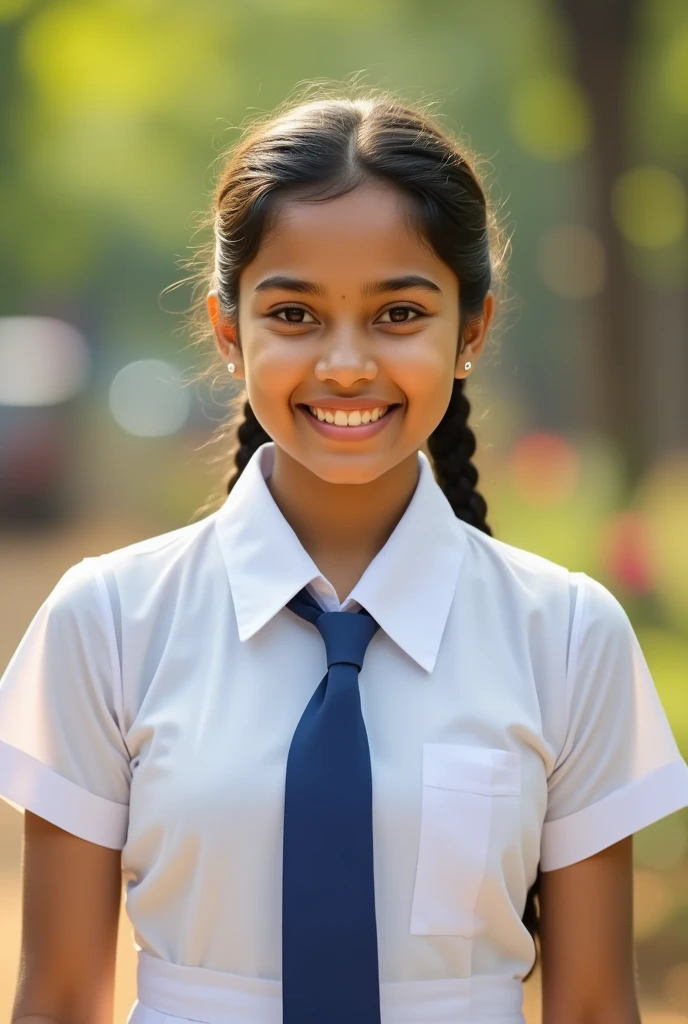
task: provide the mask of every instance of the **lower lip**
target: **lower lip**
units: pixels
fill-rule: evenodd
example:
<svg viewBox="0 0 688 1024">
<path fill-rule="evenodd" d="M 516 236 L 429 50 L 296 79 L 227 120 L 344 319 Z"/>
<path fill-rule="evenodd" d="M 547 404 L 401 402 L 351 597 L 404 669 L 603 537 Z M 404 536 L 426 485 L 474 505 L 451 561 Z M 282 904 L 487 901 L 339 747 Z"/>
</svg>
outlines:
<svg viewBox="0 0 688 1024">
<path fill-rule="evenodd" d="M 381 432 L 401 406 L 397 405 L 393 407 L 382 417 L 373 423 L 364 424 L 357 426 L 341 426 L 321 421 L 314 416 L 303 406 L 298 407 L 309 421 L 316 431 L 327 437 L 338 440 L 345 440 L 355 441 L 364 440 Z"/>
</svg>

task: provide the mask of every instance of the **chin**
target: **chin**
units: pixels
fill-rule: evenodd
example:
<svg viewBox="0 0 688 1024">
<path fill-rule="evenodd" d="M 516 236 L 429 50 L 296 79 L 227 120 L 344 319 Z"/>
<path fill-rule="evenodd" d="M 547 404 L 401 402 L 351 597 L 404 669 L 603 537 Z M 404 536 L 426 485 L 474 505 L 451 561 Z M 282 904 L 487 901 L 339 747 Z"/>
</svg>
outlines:
<svg viewBox="0 0 688 1024">
<path fill-rule="evenodd" d="M 374 481 L 392 468 L 396 461 L 387 457 L 382 453 L 370 453 L 366 456 L 349 453 L 333 454 L 322 454 L 316 458 L 303 458 L 303 464 L 314 474 L 327 483 L 342 485 L 367 484 Z"/>
</svg>

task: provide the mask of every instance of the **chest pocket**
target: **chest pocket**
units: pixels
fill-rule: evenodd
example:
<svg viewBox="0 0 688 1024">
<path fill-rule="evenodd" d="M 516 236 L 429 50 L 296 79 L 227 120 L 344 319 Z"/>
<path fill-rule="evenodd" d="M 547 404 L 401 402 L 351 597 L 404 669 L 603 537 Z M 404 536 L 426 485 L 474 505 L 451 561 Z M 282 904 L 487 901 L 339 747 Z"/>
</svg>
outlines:
<svg viewBox="0 0 688 1024">
<path fill-rule="evenodd" d="M 425 743 L 423 749 L 423 779 L 419 850 L 411 913 L 410 934 L 473 936 L 476 903 L 485 879 L 495 817 L 500 814 L 500 801 L 517 801 L 520 795 L 520 756 L 517 752 L 442 743 Z"/>
</svg>

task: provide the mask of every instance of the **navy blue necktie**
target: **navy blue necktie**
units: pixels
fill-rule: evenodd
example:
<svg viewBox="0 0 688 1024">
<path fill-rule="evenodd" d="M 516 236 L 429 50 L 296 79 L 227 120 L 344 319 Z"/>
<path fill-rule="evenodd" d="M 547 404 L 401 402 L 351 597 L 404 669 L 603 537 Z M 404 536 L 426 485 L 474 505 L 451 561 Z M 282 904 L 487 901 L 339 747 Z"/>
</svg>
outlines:
<svg viewBox="0 0 688 1024">
<path fill-rule="evenodd" d="M 282 996 L 283 1024 L 380 1024 L 380 999 L 373 863 L 372 783 L 369 747 L 361 706 L 358 678 L 368 644 L 380 626 L 364 608 L 357 612 L 325 612 L 305 587 L 286 606 L 315 625 L 325 641 L 328 671 L 310 699 L 293 736 L 287 759 L 284 818 L 282 918 Z"/>
</svg>

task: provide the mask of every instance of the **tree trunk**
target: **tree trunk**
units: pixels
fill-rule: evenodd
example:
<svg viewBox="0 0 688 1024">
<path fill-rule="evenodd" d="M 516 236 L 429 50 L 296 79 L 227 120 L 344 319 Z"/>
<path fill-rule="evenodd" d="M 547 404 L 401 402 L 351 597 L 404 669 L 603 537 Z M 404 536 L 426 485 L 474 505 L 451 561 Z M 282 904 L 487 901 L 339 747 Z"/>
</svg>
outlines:
<svg viewBox="0 0 688 1024">
<path fill-rule="evenodd" d="M 632 487 L 645 468 L 650 453 L 646 425 L 646 393 L 640 296 L 637 282 L 625 263 L 624 244 L 612 216 L 612 187 L 629 162 L 628 124 L 631 113 L 628 108 L 629 61 L 633 46 L 637 0 L 558 0 L 558 6 L 569 28 L 576 74 L 589 102 L 592 121 L 592 144 L 585 158 L 588 181 L 589 223 L 603 241 L 607 259 L 606 285 L 593 301 L 592 336 L 580 340 L 586 354 L 585 381 L 589 426 L 608 435 L 617 445 L 627 486 Z"/>
</svg>

